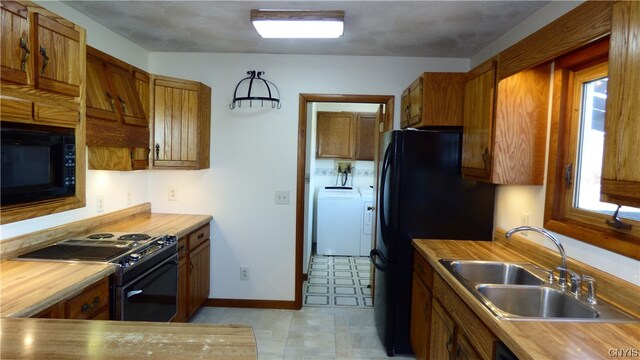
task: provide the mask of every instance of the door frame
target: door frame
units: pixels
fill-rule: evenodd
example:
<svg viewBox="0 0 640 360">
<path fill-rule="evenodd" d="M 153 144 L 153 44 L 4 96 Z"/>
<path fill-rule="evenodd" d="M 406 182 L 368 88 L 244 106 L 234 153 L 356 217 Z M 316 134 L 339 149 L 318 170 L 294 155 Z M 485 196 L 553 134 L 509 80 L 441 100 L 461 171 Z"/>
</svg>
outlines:
<svg viewBox="0 0 640 360">
<path fill-rule="evenodd" d="M 307 114 L 309 103 L 318 102 L 347 103 L 366 103 L 381 104 L 385 106 L 384 120 L 382 121 L 383 127 L 382 131 L 387 131 L 393 129 L 394 104 L 395 96 L 391 95 L 356 95 L 334 94 L 318 94 L 300 93 L 299 98 L 298 145 L 297 158 L 296 203 L 295 257 L 295 296 L 294 305 L 295 309 L 302 309 L 302 286 L 304 281 L 303 266 L 304 228 L 305 178 L 306 156 Z M 377 139 L 381 130 L 375 132 Z M 377 140 L 373 143 L 378 144 Z"/>
</svg>

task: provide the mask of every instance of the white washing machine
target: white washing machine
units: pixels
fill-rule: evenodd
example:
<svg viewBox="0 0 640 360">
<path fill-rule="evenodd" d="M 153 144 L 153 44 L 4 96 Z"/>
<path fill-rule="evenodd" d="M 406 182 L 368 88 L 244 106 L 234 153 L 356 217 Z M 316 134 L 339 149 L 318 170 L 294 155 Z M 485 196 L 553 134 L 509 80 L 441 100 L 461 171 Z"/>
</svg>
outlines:
<svg viewBox="0 0 640 360">
<path fill-rule="evenodd" d="M 359 188 L 361 199 L 361 211 L 362 215 L 360 245 L 360 256 L 369 256 L 370 251 L 372 248 L 372 231 L 375 217 L 374 202 L 374 194 L 372 186 L 363 186 Z"/>
<path fill-rule="evenodd" d="M 359 256 L 360 252 L 361 206 L 361 198 L 358 189 L 338 189 L 330 187 L 325 187 L 319 190 L 317 201 L 317 213 L 316 230 L 317 254 L 324 255 L 332 255 Z"/>
</svg>

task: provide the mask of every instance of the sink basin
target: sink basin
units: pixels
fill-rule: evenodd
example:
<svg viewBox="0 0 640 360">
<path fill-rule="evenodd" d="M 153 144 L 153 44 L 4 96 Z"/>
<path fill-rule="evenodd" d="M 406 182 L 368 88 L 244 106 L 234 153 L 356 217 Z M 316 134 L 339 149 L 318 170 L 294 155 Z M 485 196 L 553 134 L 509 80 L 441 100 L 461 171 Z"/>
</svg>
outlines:
<svg viewBox="0 0 640 360">
<path fill-rule="evenodd" d="M 553 288 L 534 286 L 511 287 L 490 285 L 478 285 L 476 288 L 480 294 L 484 297 L 501 312 L 516 316 L 542 318 L 576 318 L 591 319 L 599 317 L 599 313 L 587 305 L 577 300 L 571 296 L 561 291 Z"/>
<path fill-rule="evenodd" d="M 501 262 L 462 260 L 454 260 L 450 261 L 442 261 L 443 265 L 460 276 L 468 282 L 479 284 L 499 284 L 522 285 L 544 285 L 544 281 L 523 267 L 522 264 Z"/>
</svg>

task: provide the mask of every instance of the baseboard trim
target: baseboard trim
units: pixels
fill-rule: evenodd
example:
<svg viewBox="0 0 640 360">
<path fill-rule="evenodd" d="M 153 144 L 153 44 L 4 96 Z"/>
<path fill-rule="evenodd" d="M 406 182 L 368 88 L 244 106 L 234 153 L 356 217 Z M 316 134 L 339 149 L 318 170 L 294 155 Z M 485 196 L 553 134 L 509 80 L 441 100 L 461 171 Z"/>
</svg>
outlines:
<svg viewBox="0 0 640 360">
<path fill-rule="evenodd" d="M 245 308 L 277 309 L 298 310 L 301 308 L 295 306 L 295 301 L 271 300 L 260 300 L 238 299 L 215 299 L 209 298 L 204 302 L 203 306 L 214 307 L 222 307 Z"/>
</svg>

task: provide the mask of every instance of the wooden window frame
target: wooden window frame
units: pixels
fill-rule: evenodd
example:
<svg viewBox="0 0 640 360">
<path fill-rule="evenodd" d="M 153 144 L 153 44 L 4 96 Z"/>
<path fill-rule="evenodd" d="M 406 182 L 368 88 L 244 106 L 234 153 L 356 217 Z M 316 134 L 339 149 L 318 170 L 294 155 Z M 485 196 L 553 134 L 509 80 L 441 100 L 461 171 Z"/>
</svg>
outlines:
<svg viewBox="0 0 640 360">
<path fill-rule="evenodd" d="M 640 259 L 638 248 L 640 242 L 639 229 L 638 225 L 630 231 L 620 230 L 608 227 L 604 223 L 605 217 L 596 216 L 594 212 L 580 211 L 566 211 L 571 208 L 574 184 L 569 188 L 565 187 L 564 174 L 565 166 L 575 161 L 570 157 L 576 154 L 571 149 L 575 142 L 575 134 L 572 140 L 572 126 L 575 126 L 572 118 L 573 108 L 574 76 L 576 72 L 606 62 L 608 58 L 609 41 L 608 37 L 590 45 L 555 60 L 554 77 L 553 100 L 551 112 L 551 127 L 547 181 L 544 216 L 544 227 L 560 234 L 636 259 Z M 575 167 L 573 177 L 575 178 Z"/>
</svg>

